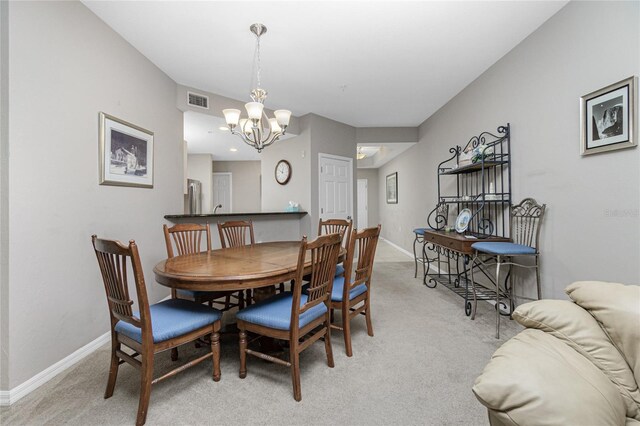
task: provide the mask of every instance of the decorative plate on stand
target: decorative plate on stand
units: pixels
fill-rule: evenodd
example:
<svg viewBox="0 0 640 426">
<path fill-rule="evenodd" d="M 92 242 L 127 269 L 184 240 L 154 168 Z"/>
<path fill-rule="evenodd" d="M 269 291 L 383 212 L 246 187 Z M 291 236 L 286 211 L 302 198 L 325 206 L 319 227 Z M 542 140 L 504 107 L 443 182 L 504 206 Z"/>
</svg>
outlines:
<svg viewBox="0 0 640 426">
<path fill-rule="evenodd" d="M 465 232 L 467 230 L 472 214 L 471 210 L 465 207 L 459 214 L 456 219 L 455 228 L 456 232 L 461 233 Z"/>
</svg>

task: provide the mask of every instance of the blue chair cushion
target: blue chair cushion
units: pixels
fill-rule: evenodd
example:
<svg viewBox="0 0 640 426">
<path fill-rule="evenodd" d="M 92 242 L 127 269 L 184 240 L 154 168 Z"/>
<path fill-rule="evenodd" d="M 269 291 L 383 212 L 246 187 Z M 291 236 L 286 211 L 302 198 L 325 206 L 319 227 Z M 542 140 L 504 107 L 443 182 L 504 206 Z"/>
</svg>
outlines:
<svg viewBox="0 0 640 426">
<path fill-rule="evenodd" d="M 293 293 L 281 293 L 268 299 L 250 306 L 240 311 L 236 314 L 236 318 L 243 321 L 280 330 L 290 330 L 291 313 L 293 300 Z M 300 315 L 299 322 L 299 327 L 301 328 L 325 314 L 328 310 L 323 302 L 309 309 Z M 300 306 L 307 302 L 308 296 L 302 293 L 300 301 Z"/>
<path fill-rule="evenodd" d="M 336 277 L 333 283 L 333 287 L 331 297 L 331 301 L 343 301 L 344 277 Z M 360 284 L 350 290 L 349 296 L 349 300 L 351 300 L 367 291 L 367 288 L 365 284 Z"/>
<path fill-rule="evenodd" d="M 480 252 L 497 255 L 531 255 L 536 254 L 536 250 L 529 246 L 506 242 L 479 242 L 472 244 L 472 248 Z"/>
<path fill-rule="evenodd" d="M 417 228 L 412 231 L 417 235 L 424 235 L 426 230 L 432 229 L 430 228 Z"/>
<path fill-rule="evenodd" d="M 342 263 L 341 263 L 336 266 L 335 278 L 336 277 L 343 276 L 345 271 L 345 269 Z"/>
<path fill-rule="evenodd" d="M 181 299 L 170 299 L 150 306 L 150 311 L 152 327 L 153 342 L 157 343 L 177 337 L 211 324 L 217 321 L 222 317 L 222 313 L 216 309 L 190 301 Z M 115 327 L 115 331 L 125 335 L 142 344 L 141 329 L 123 321 L 119 321 Z M 139 312 L 135 312 L 134 315 L 139 317 Z"/>
</svg>

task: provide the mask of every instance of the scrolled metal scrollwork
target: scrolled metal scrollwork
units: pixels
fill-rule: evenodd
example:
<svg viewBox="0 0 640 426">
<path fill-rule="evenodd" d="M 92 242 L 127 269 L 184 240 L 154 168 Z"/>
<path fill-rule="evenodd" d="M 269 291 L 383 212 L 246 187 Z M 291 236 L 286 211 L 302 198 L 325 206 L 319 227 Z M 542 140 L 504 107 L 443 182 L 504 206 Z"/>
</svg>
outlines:
<svg viewBox="0 0 640 426">
<path fill-rule="evenodd" d="M 446 226 L 448 222 L 448 204 L 441 202 L 428 214 L 427 222 L 430 227 L 435 230 L 443 230 Z"/>
<path fill-rule="evenodd" d="M 487 218 L 482 218 L 478 223 L 478 228 L 481 234 L 483 234 L 489 236 L 493 234 L 495 228 L 494 225 L 493 221 Z"/>
</svg>

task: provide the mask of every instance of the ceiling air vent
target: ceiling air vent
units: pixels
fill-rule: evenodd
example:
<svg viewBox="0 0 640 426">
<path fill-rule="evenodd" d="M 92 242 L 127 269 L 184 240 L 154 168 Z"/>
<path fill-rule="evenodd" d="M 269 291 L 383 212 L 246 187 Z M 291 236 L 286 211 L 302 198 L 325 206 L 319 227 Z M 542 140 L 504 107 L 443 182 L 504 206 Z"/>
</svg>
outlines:
<svg viewBox="0 0 640 426">
<path fill-rule="evenodd" d="M 208 96 L 198 94 L 191 92 L 187 92 L 188 99 L 188 105 L 206 109 L 209 109 L 209 100 Z"/>
</svg>

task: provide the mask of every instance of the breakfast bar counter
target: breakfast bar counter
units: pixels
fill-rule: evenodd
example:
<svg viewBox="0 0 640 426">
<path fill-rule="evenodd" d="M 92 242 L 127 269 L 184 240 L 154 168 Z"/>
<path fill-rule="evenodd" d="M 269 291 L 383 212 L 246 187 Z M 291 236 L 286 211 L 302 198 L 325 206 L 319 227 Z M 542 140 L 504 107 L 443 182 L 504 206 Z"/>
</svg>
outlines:
<svg viewBox="0 0 640 426">
<path fill-rule="evenodd" d="M 309 216 L 306 211 L 289 212 L 285 211 L 262 211 L 260 212 L 246 212 L 191 214 L 168 214 L 163 217 L 171 224 L 185 223 L 210 224 L 212 228 L 212 242 L 213 248 L 220 248 L 221 246 L 217 230 L 217 223 L 222 222 L 242 220 L 252 220 L 256 242 L 275 241 L 291 241 L 300 240 L 303 235 L 310 235 L 311 227 Z"/>
</svg>

